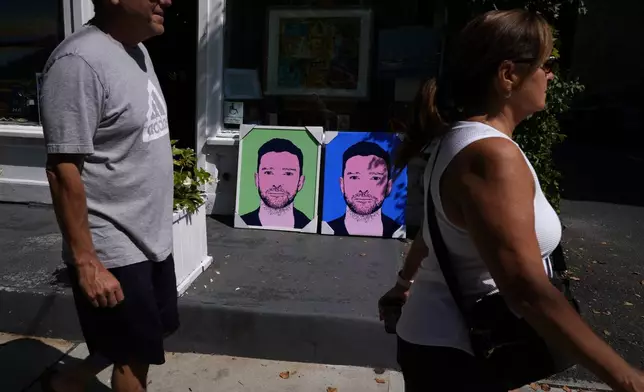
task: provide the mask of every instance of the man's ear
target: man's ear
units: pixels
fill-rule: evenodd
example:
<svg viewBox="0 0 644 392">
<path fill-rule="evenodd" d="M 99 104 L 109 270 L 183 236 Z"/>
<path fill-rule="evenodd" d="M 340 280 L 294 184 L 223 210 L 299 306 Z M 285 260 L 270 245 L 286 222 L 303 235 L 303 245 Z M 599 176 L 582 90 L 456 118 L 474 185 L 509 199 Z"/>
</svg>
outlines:
<svg viewBox="0 0 644 392">
<path fill-rule="evenodd" d="M 344 182 L 343 177 L 340 177 L 339 180 L 340 185 L 340 189 L 343 195 L 344 195 L 345 191 L 344 193 Z"/>
<path fill-rule="evenodd" d="M 305 176 L 303 175 L 301 175 L 298 184 L 297 192 L 301 191 L 304 185 L 305 181 Z"/>
<path fill-rule="evenodd" d="M 259 189 L 259 178 L 258 173 L 255 173 L 254 175 L 256 188 Z"/>
<path fill-rule="evenodd" d="M 385 198 L 389 196 L 391 194 L 393 182 L 392 180 L 388 180 L 386 189 L 386 193 Z"/>
</svg>

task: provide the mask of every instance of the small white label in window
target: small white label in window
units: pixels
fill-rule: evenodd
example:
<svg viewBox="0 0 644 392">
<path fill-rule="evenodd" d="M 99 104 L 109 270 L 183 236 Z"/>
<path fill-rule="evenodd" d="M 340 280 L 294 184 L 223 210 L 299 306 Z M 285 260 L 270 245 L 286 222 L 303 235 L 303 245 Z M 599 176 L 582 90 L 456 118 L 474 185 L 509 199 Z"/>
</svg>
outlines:
<svg viewBox="0 0 644 392">
<path fill-rule="evenodd" d="M 229 124 L 240 125 L 243 123 L 244 113 L 244 106 L 243 102 L 224 101 L 224 124 Z"/>
</svg>

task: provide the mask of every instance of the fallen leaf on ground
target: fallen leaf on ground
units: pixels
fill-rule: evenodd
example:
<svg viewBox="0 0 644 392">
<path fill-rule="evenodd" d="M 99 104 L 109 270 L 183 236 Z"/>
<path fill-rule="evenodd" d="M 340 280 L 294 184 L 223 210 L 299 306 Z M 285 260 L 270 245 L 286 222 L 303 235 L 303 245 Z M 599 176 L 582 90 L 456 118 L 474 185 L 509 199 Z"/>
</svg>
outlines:
<svg viewBox="0 0 644 392">
<path fill-rule="evenodd" d="M 604 312 L 605 315 L 610 316 L 612 313 L 609 311 Z"/>
<path fill-rule="evenodd" d="M 286 372 L 281 372 L 279 375 L 280 378 L 285 379 L 289 379 L 290 375 L 290 372 L 288 371 L 284 371 Z"/>
<path fill-rule="evenodd" d="M 627 301 L 623 303 L 625 304 L 623 305 L 628 306 L 634 306 L 633 303 Z"/>
<path fill-rule="evenodd" d="M 602 312 L 593 309 L 592 312 L 595 314 L 599 314 Z"/>
<path fill-rule="evenodd" d="M 580 281 L 581 279 L 577 277 L 573 276 L 570 276 L 570 279 L 574 281 Z"/>
<path fill-rule="evenodd" d="M 530 388 L 534 391 L 538 391 L 539 387 L 536 383 L 532 383 L 531 385 L 530 383 Z"/>
<path fill-rule="evenodd" d="M 366 256 L 366 253 L 360 253 L 360 257 L 361 255 L 362 257 Z"/>
<path fill-rule="evenodd" d="M 602 245 L 607 245 L 607 242 L 601 242 Z"/>
<path fill-rule="evenodd" d="M 337 392 L 338 390 L 337 388 L 331 387 L 327 387 L 327 392 Z"/>
<path fill-rule="evenodd" d="M 226 255 L 223 257 L 228 258 L 232 257 L 230 256 L 232 255 Z"/>
<path fill-rule="evenodd" d="M 385 384 L 386 382 L 386 380 L 382 378 L 375 378 L 375 381 L 379 384 Z"/>
<path fill-rule="evenodd" d="M 566 392 L 572 392 L 572 391 L 569 387 L 565 386 L 563 386 L 562 389 Z"/>
<path fill-rule="evenodd" d="M 611 332 L 607 331 L 609 330 L 604 330 L 603 332 L 606 336 L 610 336 L 612 335 Z"/>
<path fill-rule="evenodd" d="M 548 392 L 552 389 L 551 388 L 550 386 L 546 384 L 542 384 L 541 387 L 541 388 L 544 392 Z"/>
<path fill-rule="evenodd" d="M 639 283 L 642 285 L 644 285 L 644 280 L 643 280 Z"/>
</svg>

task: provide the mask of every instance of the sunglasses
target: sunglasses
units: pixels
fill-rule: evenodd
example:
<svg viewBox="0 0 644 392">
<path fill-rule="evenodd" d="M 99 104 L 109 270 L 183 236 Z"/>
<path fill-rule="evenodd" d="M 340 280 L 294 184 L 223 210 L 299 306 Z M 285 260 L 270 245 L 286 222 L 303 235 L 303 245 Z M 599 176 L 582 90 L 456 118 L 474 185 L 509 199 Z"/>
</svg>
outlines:
<svg viewBox="0 0 644 392">
<path fill-rule="evenodd" d="M 557 70 L 558 64 L 558 58 L 554 57 L 555 56 L 550 56 L 543 64 L 538 67 L 545 71 L 543 72 L 549 73 L 553 73 Z M 517 63 L 530 63 L 534 62 L 537 58 L 530 58 L 526 59 L 521 59 L 515 60 L 512 62 Z"/>
</svg>

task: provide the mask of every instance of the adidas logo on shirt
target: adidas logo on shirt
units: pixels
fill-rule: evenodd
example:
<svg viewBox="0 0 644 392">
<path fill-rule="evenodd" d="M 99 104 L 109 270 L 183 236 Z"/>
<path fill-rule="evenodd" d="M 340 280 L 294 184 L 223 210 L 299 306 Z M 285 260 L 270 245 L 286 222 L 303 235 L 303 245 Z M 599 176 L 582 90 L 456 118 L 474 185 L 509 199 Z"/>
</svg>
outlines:
<svg viewBox="0 0 644 392">
<path fill-rule="evenodd" d="M 159 138 L 169 133 L 167 114 L 167 108 L 163 99 L 154 85 L 151 80 L 148 80 L 148 104 L 147 119 L 144 126 L 142 138 L 144 142 L 150 142 Z"/>
</svg>

